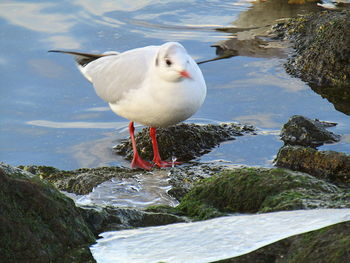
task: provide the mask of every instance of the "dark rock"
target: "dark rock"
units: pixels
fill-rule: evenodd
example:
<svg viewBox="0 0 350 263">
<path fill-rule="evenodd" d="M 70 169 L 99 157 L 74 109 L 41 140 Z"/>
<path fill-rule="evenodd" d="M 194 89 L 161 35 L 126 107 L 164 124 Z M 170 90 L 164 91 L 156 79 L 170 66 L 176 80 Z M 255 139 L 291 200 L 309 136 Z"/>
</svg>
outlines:
<svg viewBox="0 0 350 263">
<path fill-rule="evenodd" d="M 173 187 L 167 193 L 180 201 L 184 195 L 188 193 L 193 186 L 194 183 L 202 179 L 210 177 L 216 175 L 221 171 L 229 167 L 225 165 L 213 164 L 204 164 L 194 163 L 189 165 L 183 166 L 179 166 L 174 169 L 170 170 L 169 175 L 170 179 L 169 180 L 169 184 Z"/>
<path fill-rule="evenodd" d="M 350 222 L 344 222 L 314 231 L 287 238 L 266 246 L 247 254 L 233 258 L 224 260 L 216 261 L 218 263 L 270 263 L 296 263 L 303 262 L 328 263 L 332 262 L 336 263 L 345 262 L 350 262 Z"/>
<path fill-rule="evenodd" d="M 296 50 L 296 54 L 290 57 L 285 66 L 287 71 L 291 74 L 296 76 L 309 83 L 313 90 L 327 99 L 334 104 L 336 109 L 350 115 L 350 14 L 350 10 L 344 10 L 339 12 L 331 11 L 326 11 L 303 16 L 292 19 L 283 26 L 276 27 L 279 33 L 284 32 L 284 36 L 294 42 L 294 47 Z"/>
<path fill-rule="evenodd" d="M 42 181 L 36 176 L 17 168 L 12 167 L 0 162 L 0 209 L 1 213 L 0 220 L 0 236 L 1 262 L 95 262 L 88 248 L 95 240 L 94 236 L 83 219 L 80 209 L 76 207 L 73 201 L 61 193 L 49 184 Z"/>
<path fill-rule="evenodd" d="M 342 190 L 333 184 L 325 182 L 307 174 L 283 169 L 243 168 L 239 169 L 233 169 L 225 171 L 218 175 L 200 181 L 181 199 L 181 203 L 176 207 L 177 211 L 196 220 L 201 220 L 224 215 L 227 213 L 250 213 L 315 208 L 350 207 L 350 193 Z"/>
<path fill-rule="evenodd" d="M 283 127 L 281 133 L 281 138 L 286 145 L 300 145 L 305 146 L 316 147 L 321 145 L 325 143 L 331 143 L 340 141 L 340 136 L 333 133 L 325 129 L 325 127 L 329 127 L 332 125 L 329 123 L 321 122 L 318 120 L 312 120 L 308 118 L 298 115 L 296 115 L 291 117 L 287 123 Z"/>
<path fill-rule="evenodd" d="M 144 211 L 135 209 L 127 208 L 103 207 L 105 208 L 88 206 L 83 208 L 85 220 L 93 231 L 95 235 L 97 235 L 102 232 L 133 228 L 138 227 L 144 227 L 164 225 L 169 224 L 183 222 L 185 221 L 185 219 L 175 215 L 167 213 L 161 212 Z"/>
<path fill-rule="evenodd" d="M 286 25 L 287 30 L 287 34 L 295 43 L 295 47 L 297 51 L 297 55 L 291 58 L 288 64 L 287 69 L 292 73 L 301 75 L 304 80 L 318 85 L 333 86 L 350 86 L 350 11 L 345 10 L 340 12 L 326 11 L 307 15 L 290 20 Z"/>
<path fill-rule="evenodd" d="M 340 185 L 350 185 L 350 156 L 346 154 L 333 151 L 320 151 L 310 148 L 298 146 L 284 146 L 279 150 L 275 162 L 275 166 L 287 168 L 292 170 L 306 172 L 318 178 L 327 180 Z"/>
<path fill-rule="evenodd" d="M 87 168 L 83 168 L 71 171 L 65 171 L 56 169 L 56 168 L 44 166 L 20 166 L 22 169 L 31 171 L 38 176 L 43 179 L 55 185 L 58 189 L 72 193 L 83 195 L 87 194 L 92 191 L 93 187 L 94 187 L 114 177 L 119 178 L 129 178 L 139 172 L 139 171 L 121 167 L 109 167 Z"/>
<path fill-rule="evenodd" d="M 196 158 L 206 153 L 223 141 L 234 140 L 235 136 L 241 136 L 247 133 L 254 134 L 255 129 L 252 126 L 242 125 L 231 123 L 225 123 L 218 125 L 209 124 L 207 125 L 201 125 L 181 123 L 177 125 L 166 128 L 161 128 L 157 129 L 157 138 L 161 157 L 165 160 L 176 157 L 178 161 L 185 162 Z M 137 147 L 142 158 L 149 160 L 153 160 L 153 151 L 148 128 L 144 128 L 136 136 Z M 130 139 L 128 139 L 115 146 L 116 153 L 126 157 L 126 159 L 131 160 L 133 156 L 132 145 Z"/>
</svg>

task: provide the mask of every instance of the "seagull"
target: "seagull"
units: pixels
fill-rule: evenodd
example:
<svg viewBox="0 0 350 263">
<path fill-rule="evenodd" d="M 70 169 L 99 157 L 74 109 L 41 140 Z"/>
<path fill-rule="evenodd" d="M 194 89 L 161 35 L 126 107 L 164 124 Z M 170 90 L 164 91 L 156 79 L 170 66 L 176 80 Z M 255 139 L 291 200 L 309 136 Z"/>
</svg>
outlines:
<svg viewBox="0 0 350 263">
<path fill-rule="evenodd" d="M 101 54 L 93 54 L 70 51 L 52 50 L 48 52 L 58 52 L 73 55 L 80 71 L 93 86 L 98 96 L 108 103 L 113 112 L 129 120 L 129 130 L 133 151 L 133 158 L 130 167 L 150 170 L 153 166 L 164 167 L 173 166 L 174 162 L 163 161 L 160 156 L 156 136 L 156 129 L 160 127 L 164 128 L 181 122 L 192 116 L 202 105 L 206 96 L 206 84 L 202 72 L 196 63 L 179 42 L 168 42 L 158 46 L 149 46 L 133 49 L 120 53 L 112 51 Z M 150 127 L 149 131 L 152 143 L 154 157 L 152 163 L 142 159 L 137 150 L 134 132 L 134 122 Z"/>
</svg>

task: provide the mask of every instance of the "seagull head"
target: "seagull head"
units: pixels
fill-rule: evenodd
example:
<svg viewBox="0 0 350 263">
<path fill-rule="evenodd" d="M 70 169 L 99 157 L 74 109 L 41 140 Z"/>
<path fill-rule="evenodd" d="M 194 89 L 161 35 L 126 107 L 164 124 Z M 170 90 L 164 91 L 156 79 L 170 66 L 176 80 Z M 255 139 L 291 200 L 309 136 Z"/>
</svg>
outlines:
<svg viewBox="0 0 350 263">
<path fill-rule="evenodd" d="M 185 49 L 180 43 L 174 42 L 167 42 L 161 46 L 156 57 L 155 63 L 155 67 L 158 73 L 160 78 L 170 82 L 176 82 L 192 78 L 191 74 L 190 59 L 189 55 Z"/>
</svg>

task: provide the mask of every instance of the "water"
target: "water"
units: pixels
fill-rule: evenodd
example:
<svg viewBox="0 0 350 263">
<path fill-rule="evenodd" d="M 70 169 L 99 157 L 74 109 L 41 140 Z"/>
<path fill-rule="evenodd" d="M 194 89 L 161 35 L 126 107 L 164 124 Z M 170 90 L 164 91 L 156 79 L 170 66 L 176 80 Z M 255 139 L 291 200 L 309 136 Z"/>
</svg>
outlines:
<svg viewBox="0 0 350 263">
<path fill-rule="evenodd" d="M 224 1 L 156 1 L 93 0 L 27 1 L 3 0 L 0 4 L 1 41 L 0 46 L 0 124 L 0 160 L 13 165 L 48 165 L 63 169 L 117 165 L 129 166 L 128 162 L 113 153 L 112 147 L 121 140 L 128 137 L 128 121 L 112 113 L 104 102 L 97 96 L 89 83 L 81 76 L 70 57 L 46 52 L 51 49 L 63 49 L 96 52 L 111 50 L 123 51 L 142 46 L 160 44 L 166 41 L 180 41 L 197 61 L 215 58 L 215 49 L 212 44 L 234 38 L 249 39 L 258 34 L 264 34 L 274 21 L 304 13 L 308 10 L 317 11 L 321 9 L 314 3 L 299 5 L 288 5 L 287 1 L 273 0 L 252 3 L 246 0 Z M 269 55 L 247 54 L 200 65 L 208 86 L 208 94 L 204 106 L 187 122 L 204 123 L 217 123 L 223 121 L 235 121 L 255 125 L 259 130 L 256 136 L 243 136 L 234 141 L 226 142 L 200 158 L 201 163 L 222 160 L 226 163 L 271 167 L 273 158 L 282 144 L 278 136 L 279 131 L 290 116 L 297 114 L 339 123 L 330 130 L 343 135 L 342 142 L 324 146 L 320 149 L 332 149 L 350 154 L 350 127 L 349 116 L 336 110 L 332 104 L 314 92 L 300 80 L 289 76 L 283 69 L 285 55 L 278 52 Z M 119 262 L 145 262 L 145 257 L 155 260 L 176 259 L 171 261 L 193 258 L 193 262 L 204 262 L 212 256 L 216 259 L 242 254 L 285 237 L 349 219 L 349 210 L 338 210 L 291 212 L 252 216 L 225 217 L 205 222 L 105 233 L 92 250 L 98 262 L 115 262 L 114 253 L 118 255 Z M 141 174 L 129 179 L 119 181 L 114 179 L 98 186 L 88 196 L 75 196 L 78 204 L 108 205 L 140 208 L 153 204 L 177 204 L 168 194 L 167 174 L 159 174 Z M 164 255 L 168 258 L 157 258 L 152 252 Z M 219 245 L 204 241 L 227 242 Z M 203 252 L 195 254 L 187 251 L 197 251 L 201 248 Z M 224 224 L 232 224 L 236 226 L 228 229 Z M 160 250 L 148 249 L 152 245 Z M 304 212 L 311 216 L 307 221 Z M 178 248 L 189 243 L 188 248 Z M 142 256 L 141 261 L 137 257 L 139 252 Z M 199 245 L 195 249 L 189 245 Z"/>
<path fill-rule="evenodd" d="M 269 213 L 257 215 L 243 215 L 223 217 L 199 222 L 173 224 L 164 226 L 143 228 L 130 230 L 106 232 L 101 234 L 103 238 L 99 239 L 91 248 L 93 255 L 97 262 L 109 263 L 140 262 L 182 262 L 193 263 L 210 262 L 242 255 L 287 237 L 318 229 L 324 227 L 341 222 L 350 220 L 350 209 L 322 209 L 318 210 L 305 210 Z"/>
<path fill-rule="evenodd" d="M 314 2 L 303 5 L 289 5 L 276 0 L 251 4 L 247 1 L 80 1 L 45 1 L 1 1 L 0 6 L 1 44 L 0 67 L 1 87 L 0 108 L 1 112 L 0 143 L 0 160 L 13 165 L 26 164 L 49 165 L 64 169 L 110 165 L 130 165 L 112 152 L 112 148 L 119 140 L 128 136 L 127 121 L 111 112 L 103 101 L 96 96 L 91 86 L 79 73 L 70 57 L 46 52 L 51 49 L 69 49 L 96 52 L 111 50 L 125 51 L 132 48 L 171 41 L 180 41 L 195 59 L 202 60 L 215 58 L 215 48 L 209 46 L 218 41 L 229 39 L 237 35 L 241 38 L 249 38 L 251 32 L 264 31 L 273 21 L 320 8 Z M 332 130 L 345 136 L 342 142 L 321 149 L 332 149 L 350 153 L 349 144 L 350 125 L 349 116 L 335 110 L 333 105 L 314 92 L 303 82 L 286 74 L 283 68 L 284 58 L 270 57 L 240 56 L 200 65 L 208 85 L 208 96 L 202 108 L 188 122 L 213 123 L 223 121 L 237 121 L 256 125 L 260 130 L 258 136 L 248 136 L 222 145 L 201 158 L 202 162 L 221 159 L 237 164 L 271 166 L 271 162 L 281 144 L 278 137 L 278 131 L 291 115 L 298 114 L 340 123 Z M 241 28 L 262 27 L 253 31 L 236 30 L 236 34 L 213 30 L 233 26 Z"/>
<path fill-rule="evenodd" d="M 178 205 L 178 201 L 167 193 L 171 188 L 168 182 L 169 178 L 167 172 L 163 170 L 159 170 L 154 172 L 144 173 L 137 174 L 130 178 L 126 178 L 120 179 L 114 178 L 101 184 L 96 187 L 87 195 L 77 195 L 70 193 L 64 193 L 73 199 L 74 199 L 76 204 L 81 206 L 88 205 L 123 207 L 132 208 L 145 208 L 154 205 L 167 205 L 174 206 Z"/>
</svg>

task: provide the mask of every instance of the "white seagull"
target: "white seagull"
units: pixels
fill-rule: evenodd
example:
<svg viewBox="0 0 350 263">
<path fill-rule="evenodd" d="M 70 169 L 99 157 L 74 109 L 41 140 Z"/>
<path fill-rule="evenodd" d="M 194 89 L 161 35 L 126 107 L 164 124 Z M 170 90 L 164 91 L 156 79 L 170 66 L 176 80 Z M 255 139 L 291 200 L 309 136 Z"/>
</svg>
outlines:
<svg viewBox="0 0 350 263">
<path fill-rule="evenodd" d="M 181 44 L 176 42 L 168 42 L 159 46 L 149 46 L 133 49 L 122 53 L 114 52 L 108 52 L 101 54 L 90 54 L 70 51 L 50 50 L 50 52 L 59 52 L 74 55 L 79 69 L 82 73 L 93 85 L 97 95 L 107 102 L 114 113 L 130 120 L 129 129 L 134 155 L 130 167 L 150 170 L 155 164 L 159 167 L 165 167 L 172 166 L 172 162 L 162 161 L 159 154 L 156 136 L 156 128 L 170 126 L 186 120 L 196 112 L 203 103 L 206 96 L 206 85 L 201 71 L 196 63 Z M 134 133 L 134 122 L 150 127 L 150 135 L 152 142 L 154 155 L 153 164 L 142 159 L 137 151 Z"/>
</svg>

